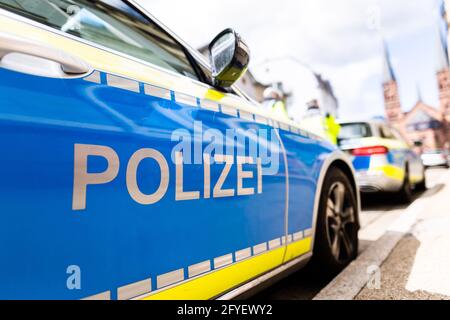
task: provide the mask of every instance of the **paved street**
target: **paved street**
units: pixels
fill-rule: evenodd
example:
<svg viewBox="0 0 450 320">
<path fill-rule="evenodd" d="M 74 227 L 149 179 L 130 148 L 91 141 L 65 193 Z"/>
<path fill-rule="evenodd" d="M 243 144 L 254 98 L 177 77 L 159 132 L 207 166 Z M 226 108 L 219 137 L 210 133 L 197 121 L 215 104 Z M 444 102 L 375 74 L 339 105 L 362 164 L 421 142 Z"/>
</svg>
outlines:
<svg viewBox="0 0 450 320">
<path fill-rule="evenodd" d="M 446 293 L 450 297 L 450 279 L 442 285 L 443 274 L 450 274 L 442 270 L 450 270 L 450 261 L 439 259 L 439 254 L 449 246 L 450 217 L 441 217 L 446 211 L 440 209 L 447 202 L 449 208 L 446 212 L 450 212 L 450 191 L 444 194 L 447 185 L 442 183 L 442 177 L 449 173 L 446 169 L 436 168 L 427 171 L 427 182 L 429 190 L 426 194 L 418 192 L 415 196 L 416 200 L 425 197 L 436 197 L 436 206 L 422 214 L 435 211 L 436 218 L 431 222 L 416 225 L 412 236 L 406 236 L 397 246 L 382 267 L 382 285 L 380 290 L 371 290 L 365 289 L 358 295 L 357 299 L 421 298 L 438 299 L 444 298 Z M 392 224 L 404 213 L 408 206 L 397 204 L 394 196 L 377 195 L 363 198 L 362 203 L 360 242 L 360 253 L 364 252 L 368 247 L 381 237 Z M 255 299 L 285 299 L 306 300 L 311 299 L 333 279 L 323 277 L 319 272 L 307 268 L 292 275 L 259 294 Z M 435 259 L 442 262 L 438 267 L 441 273 L 431 272 Z M 428 239 L 428 248 L 421 248 L 419 239 Z M 416 253 L 420 263 L 414 263 Z M 428 290 L 436 293 L 432 294 L 421 290 Z M 435 232 L 437 227 L 442 232 Z M 439 239 L 429 239 L 430 238 L 442 237 Z M 419 291 L 412 293 L 408 290 Z M 411 269 L 411 277 L 408 277 Z"/>
<path fill-rule="evenodd" d="M 375 299 L 445 299 L 450 300 L 450 253 L 448 249 L 450 245 L 450 237 L 449 233 L 450 227 L 450 179 L 450 174 L 443 171 L 431 171 L 429 173 L 440 177 L 439 183 L 435 184 L 427 194 L 427 198 L 423 208 L 411 213 L 417 215 L 412 228 L 397 245 L 389 257 L 382 265 L 380 270 L 381 280 L 381 287 L 370 289 L 366 286 L 355 298 L 360 300 Z"/>
</svg>

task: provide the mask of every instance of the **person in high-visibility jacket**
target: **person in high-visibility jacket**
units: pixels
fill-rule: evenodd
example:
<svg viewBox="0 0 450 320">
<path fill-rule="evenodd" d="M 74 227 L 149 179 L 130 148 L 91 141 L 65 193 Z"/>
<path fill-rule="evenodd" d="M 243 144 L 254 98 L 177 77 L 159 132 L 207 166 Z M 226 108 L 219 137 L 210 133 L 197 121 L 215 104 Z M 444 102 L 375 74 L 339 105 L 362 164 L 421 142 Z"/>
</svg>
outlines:
<svg viewBox="0 0 450 320">
<path fill-rule="evenodd" d="M 325 117 L 325 128 L 328 138 L 329 141 L 335 145 L 339 144 L 338 143 L 338 137 L 340 132 L 341 126 L 337 123 L 335 118 L 329 113 L 327 113 Z"/>
<path fill-rule="evenodd" d="M 338 137 L 340 129 L 340 125 L 335 121 L 334 117 L 330 114 L 328 114 L 324 117 L 321 113 L 317 100 L 313 100 L 308 103 L 308 107 L 307 111 L 305 115 L 299 124 L 302 128 L 336 145 L 337 145 L 338 141 Z"/>
<path fill-rule="evenodd" d="M 286 106 L 283 100 L 283 93 L 278 88 L 268 87 L 264 92 L 264 102 L 263 104 L 268 111 L 277 119 L 290 120 L 287 112 Z"/>
<path fill-rule="evenodd" d="M 324 139 L 328 139 L 327 134 L 325 129 L 324 120 L 317 102 L 317 100 L 313 100 L 308 103 L 307 111 L 299 123 L 300 127 Z"/>
</svg>

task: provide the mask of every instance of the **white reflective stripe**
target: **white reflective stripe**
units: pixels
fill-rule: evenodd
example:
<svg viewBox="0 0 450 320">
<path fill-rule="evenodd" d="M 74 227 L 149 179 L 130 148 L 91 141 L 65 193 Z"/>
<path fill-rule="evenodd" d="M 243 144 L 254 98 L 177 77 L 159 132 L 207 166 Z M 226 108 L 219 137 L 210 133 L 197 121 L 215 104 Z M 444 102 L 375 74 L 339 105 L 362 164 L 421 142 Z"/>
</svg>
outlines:
<svg viewBox="0 0 450 320">
<path fill-rule="evenodd" d="M 211 270 L 211 262 L 208 260 L 188 267 L 188 274 L 190 278 L 202 274 Z"/>
<path fill-rule="evenodd" d="M 295 127 L 291 126 L 290 127 L 290 131 L 295 134 L 299 134 L 299 129 Z"/>
<path fill-rule="evenodd" d="M 287 236 L 287 238 L 286 237 L 285 235 L 282 239 L 282 244 L 285 245 L 286 243 L 286 239 L 287 239 L 287 243 L 291 243 L 293 240 L 293 235 L 291 234 Z"/>
<path fill-rule="evenodd" d="M 304 238 L 303 233 L 303 231 L 299 231 L 301 232 L 294 233 L 293 238 L 294 241 L 302 240 Z"/>
<path fill-rule="evenodd" d="M 176 102 L 181 103 L 192 106 L 197 107 L 197 98 L 186 94 L 175 92 L 175 98 Z"/>
<path fill-rule="evenodd" d="M 232 116 L 233 116 L 237 117 L 238 113 L 237 114 L 237 109 L 233 107 L 225 105 L 221 105 L 221 109 L 222 113 Z"/>
<path fill-rule="evenodd" d="M 254 115 L 251 113 L 243 111 L 239 110 L 240 118 L 246 120 L 250 121 L 254 121 Z"/>
<path fill-rule="evenodd" d="M 233 260 L 232 258 L 232 254 L 228 254 L 223 256 L 215 258 L 214 261 L 214 268 L 216 269 L 227 265 L 232 264 Z"/>
<path fill-rule="evenodd" d="M 268 124 L 268 119 L 264 117 L 259 115 L 255 115 L 255 121 L 261 124 L 266 125 Z"/>
<path fill-rule="evenodd" d="M 120 300 L 127 300 L 147 293 L 151 292 L 151 279 L 148 279 L 129 284 L 118 288 L 117 293 L 117 299 Z"/>
<path fill-rule="evenodd" d="M 213 101 L 209 100 L 201 100 L 201 102 L 200 104 L 202 108 L 213 111 L 218 112 L 219 112 L 219 104 Z"/>
<path fill-rule="evenodd" d="M 278 121 L 272 120 L 272 126 L 275 128 L 279 128 L 280 126 Z"/>
<path fill-rule="evenodd" d="M 312 236 L 313 230 L 311 229 L 306 229 L 308 230 L 304 230 L 304 235 L 305 237 L 309 237 Z"/>
<path fill-rule="evenodd" d="M 253 247 L 253 251 L 254 255 L 262 253 L 266 251 L 267 251 L 267 243 L 263 243 L 258 245 L 257 245 Z"/>
<path fill-rule="evenodd" d="M 162 98 L 167 100 L 171 100 L 171 94 L 170 90 L 154 86 L 146 84 L 144 84 L 144 94 L 152 96 Z"/>
<path fill-rule="evenodd" d="M 184 280 L 184 271 L 183 269 L 179 269 L 162 275 L 157 276 L 157 288 L 159 289 L 173 284 Z"/>
<path fill-rule="evenodd" d="M 84 78 L 83 79 L 83 80 L 91 82 L 100 84 L 101 82 L 100 72 L 98 71 L 94 71 L 92 74 Z"/>
<path fill-rule="evenodd" d="M 247 248 L 235 252 L 235 259 L 236 261 L 240 261 L 250 257 L 251 255 L 251 248 Z"/>
<path fill-rule="evenodd" d="M 111 296 L 110 291 L 106 291 L 106 292 L 101 293 L 84 298 L 81 300 L 111 300 Z"/>
<path fill-rule="evenodd" d="M 281 246 L 281 240 L 282 239 L 279 238 L 275 239 L 269 242 L 269 249 L 275 249 Z"/>
<path fill-rule="evenodd" d="M 281 122 L 279 124 L 280 128 L 286 131 L 289 131 L 290 130 L 290 126 L 288 124 Z"/>
<path fill-rule="evenodd" d="M 110 86 L 135 92 L 139 92 L 139 82 L 125 78 L 109 74 L 107 74 L 107 84 Z"/>
</svg>

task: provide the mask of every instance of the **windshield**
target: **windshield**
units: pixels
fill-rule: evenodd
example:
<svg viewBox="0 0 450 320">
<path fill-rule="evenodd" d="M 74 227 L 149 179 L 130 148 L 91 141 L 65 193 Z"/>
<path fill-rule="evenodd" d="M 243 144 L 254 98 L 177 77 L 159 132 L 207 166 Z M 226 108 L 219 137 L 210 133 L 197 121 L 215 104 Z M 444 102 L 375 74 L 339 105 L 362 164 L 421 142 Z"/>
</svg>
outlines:
<svg viewBox="0 0 450 320">
<path fill-rule="evenodd" d="M 341 124 L 341 129 L 339 135 L 339 140 L 346 140 L 364 138 L 373 136 L 372 135 L 372 134 L 370 126 L 366 123 L 343 123 L 345 124 Z"/>
</svg>

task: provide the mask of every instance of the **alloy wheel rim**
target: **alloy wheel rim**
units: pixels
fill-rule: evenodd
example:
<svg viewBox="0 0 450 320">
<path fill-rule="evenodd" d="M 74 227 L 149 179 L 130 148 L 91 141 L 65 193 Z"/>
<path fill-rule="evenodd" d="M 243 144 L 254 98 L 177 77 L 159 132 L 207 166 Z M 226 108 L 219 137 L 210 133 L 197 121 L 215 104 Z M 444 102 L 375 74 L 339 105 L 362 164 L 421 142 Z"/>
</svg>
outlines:
<svg viewBox="0 0 450 320">
<path fill-rule="evenodd" d="M 354 236 L 355 219 L 354 214 L 355 210 L 350 200 L 344 184 L 341 182 L 335 182 L 331 187 L 327 198 L 326 223 L 328 239 L 332 254 L 336 260 L 340 263 L 347 261 L 354 255 Z"/>
</svg>

